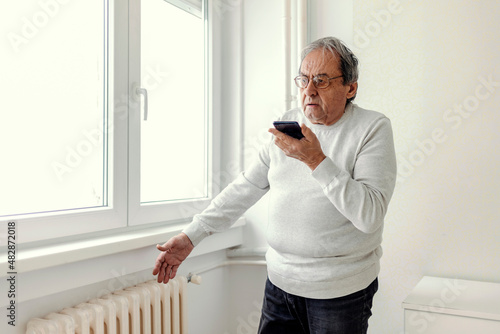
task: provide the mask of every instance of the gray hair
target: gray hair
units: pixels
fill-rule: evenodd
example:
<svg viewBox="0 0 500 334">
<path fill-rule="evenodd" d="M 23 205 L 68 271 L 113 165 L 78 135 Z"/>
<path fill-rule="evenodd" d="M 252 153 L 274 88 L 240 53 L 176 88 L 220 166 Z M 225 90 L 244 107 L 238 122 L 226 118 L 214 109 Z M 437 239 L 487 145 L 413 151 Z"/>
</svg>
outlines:
<svg viewBox="0 0 500 334">
<path fill-rule="evenodd" d="M 340 69 L 343 77 L 343 84 L 346 85 L 357 82 L 359 73 L 358 70 L 358 59 L 350 49 L 340 40 L 334 37 L 324 37 L 313 42 L 308 45 L 302 50 L 301 57 L 301 63 L 299 69 L 299 75 L 304 58 L 311 52 L 320 48 L 324 52 L 328 51 L 337 59 L 339 60 Z M 356 97 L 354 96 L 348 100 L 347 103 L 351 102 Z"/>
</svg>

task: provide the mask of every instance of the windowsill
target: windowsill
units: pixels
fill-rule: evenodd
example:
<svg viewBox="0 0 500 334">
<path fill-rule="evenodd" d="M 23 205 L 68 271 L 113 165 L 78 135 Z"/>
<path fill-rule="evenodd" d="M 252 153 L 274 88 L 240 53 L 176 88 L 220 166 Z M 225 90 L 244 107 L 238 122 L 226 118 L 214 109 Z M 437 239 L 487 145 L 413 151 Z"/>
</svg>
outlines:
<svg viewBox="0 0 500 334">
<path fill-rule="evenodd" d="M 162 226 L 110 236 L 101 237 L 55 245 L 44 246 L 17 252 L 16 265 L 15 271 L 20 278 L 19 297 L 17 301 L 21 302 L 111 279 L 115 279 L 120 275 L 126 275 L 146 270 L 152 269 L 158 252 L 155 245 L 163 242 L 182 231 L 186 224 Z M 205 239 L 194 249 L 189 258 L 198 256 L 241 245 L 243 241 L 243 228 L 246 219 L 240 218 L 230 229 L 222 233 L 217 233 Z M 1 272 L 5 275 L 13 270 L 8 269 L 7 257 L 3 253 L 0 264 Z M 40 290 L 40 282 L 44 282 L 44 288 Z"/>
<path fill-rule="evenodd" d="M 24 273 L 75 262 L 115 254 L 140 248 L 154 246 L 158 243 L 167 241 L 171 237 L 181 232 L 187 224 L 177 224 L 130 232 L 126 232 L 121 234 L 73 242 L 34 248 L 22 251 L 18 251 L 16 261 L 16 273 Z M 234 243 L 240 244 L 242 241 L 234 238 L 226 240 L 226 233 L 221 233 L 220 236 L 216 234 L 195 248 L 190 256 L 196 256 L 222 249 L 235 246 Z M 0 262 L 1 272 L 9 272 L 7 258 L 5 255 Z M 241 218 L 230 228 L 232 229 L 240 227 L 245 225 L 245 219 Z"/>
</svg>

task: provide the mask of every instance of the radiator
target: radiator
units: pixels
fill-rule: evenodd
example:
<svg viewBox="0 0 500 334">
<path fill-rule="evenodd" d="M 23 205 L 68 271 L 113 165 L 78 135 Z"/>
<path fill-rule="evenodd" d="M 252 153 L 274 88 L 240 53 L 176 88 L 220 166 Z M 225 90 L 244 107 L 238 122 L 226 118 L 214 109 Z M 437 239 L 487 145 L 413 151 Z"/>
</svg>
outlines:
<svg viewBox="0 0 500 334">
<path fill-rule="evenodd" d="M 88 334 L 187 334 L 187 314 L 185 293 L 188 280 L 184 277 L 177 277 L 166 284 L 161 284 L 154 281 L 150 281 L 106 295 L 100 298 L 91 300 L 73 307 L 64 309 L 56 313 L 51 313 L 42 318 L 32 318 L 27 325 L 27 334 L 65 334 L 69 333 Z"/>
</svg>

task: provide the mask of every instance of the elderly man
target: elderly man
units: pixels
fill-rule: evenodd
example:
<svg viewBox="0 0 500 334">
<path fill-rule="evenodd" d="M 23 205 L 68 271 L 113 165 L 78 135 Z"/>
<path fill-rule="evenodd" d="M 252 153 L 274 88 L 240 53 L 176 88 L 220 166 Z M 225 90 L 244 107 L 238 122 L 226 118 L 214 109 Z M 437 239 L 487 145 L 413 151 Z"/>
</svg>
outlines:
<svg viewBox="0 0 500 334">
<path fill-rule="evenodd" d="M 266 193 L 270 192 L 269 215 L 267 238 L 270 247 L 266 255 L 268 275 L 260 324 L 258 333 L 285 334 L 300 333 L 331 333 L 354 334 L 367 332 L 373 297 L 378 288 L 377 277 L 380 269 L 381 245 L 384 217 L 395 186 L 396 164 L 392 131 L 389 119 L 380 113 L 363 109 L 352 103 L 357 91 L 358 61 L 354 54 L 338 39 L 329 37 L 314 41 L 304 49 L 299 74 L 294 80 L 300 89 L 302 108 L 288 111 L 280 119 L 300 122 L 304 138 L 298 140 L 272 128 L 273 141 L 263 147 L 254 163 L 215 198 L 207 209 L 194 217 L 192 222 L 183 232 L 157 248 L 161 251 L 156 261 L 153 274 L 158 274 L 158 281 L 166 282 L 175 275 L 178 267 L 191 251 L 203 238 L 227 228 Z"/>
</svg>

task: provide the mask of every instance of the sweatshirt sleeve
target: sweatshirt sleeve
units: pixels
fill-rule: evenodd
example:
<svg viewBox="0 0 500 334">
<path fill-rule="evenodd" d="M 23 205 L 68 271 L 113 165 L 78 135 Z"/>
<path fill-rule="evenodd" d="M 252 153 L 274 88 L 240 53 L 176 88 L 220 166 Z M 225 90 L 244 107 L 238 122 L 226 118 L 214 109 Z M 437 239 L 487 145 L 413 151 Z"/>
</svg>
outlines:
<svg viewBox="0 0 500 334">
<path fill-rule="evenodd" d="M 394 190 L 397 170 L 392 128 L 389 119 L 385 117 L 376 121 L 374 125 L 367 131 L 361 140 L 358 150 L 352 174 L 338 167 L 332 159 L 328 157 L 324 159 L 312 173 L 312 175 L 322 187 L 324 193 L 337 209 L 359 230 L 365 233 L 372 233 L 381 227 L 391 198 Z"/>
<path fill-rule="evenodd" d="M 190 239 L 194 246 L 198 244 L 206 237 L 214 233 L 223 231 L 227 229 L 247 210 L 269 191 L 269 183 L 267 178 L 269 166 L 269 162 L 268 147 L 264 147 L 259 153 L 259 157 L 246 171 L 242 173 L 219 194 L 214 198 L 209 206 L 201 213 L 194 216 L 192 221 L 182 232 L 186 234 Z"/>
</svg>

